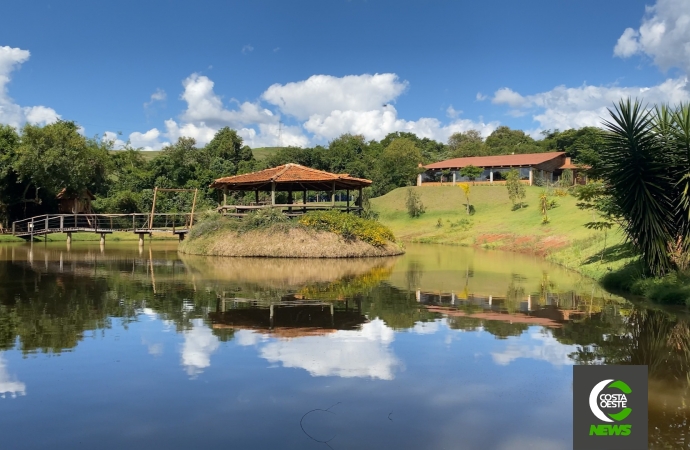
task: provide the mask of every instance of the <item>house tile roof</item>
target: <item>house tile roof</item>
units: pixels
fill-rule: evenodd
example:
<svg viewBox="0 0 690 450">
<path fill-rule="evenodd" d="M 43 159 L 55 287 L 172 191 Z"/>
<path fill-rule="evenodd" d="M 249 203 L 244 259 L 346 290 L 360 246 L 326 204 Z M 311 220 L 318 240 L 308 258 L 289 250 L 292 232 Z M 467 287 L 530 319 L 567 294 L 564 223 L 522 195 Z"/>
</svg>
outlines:
<svg viewBox="0 0 690 450">
<path fill-rule="evenodd" d="M 277 188 L 281 185 L 304 185 L 313 189 L 330 189 L 335 182 L 337 189 L 364 187 L 371 185 L 372 181 L 353 177 L 348 174 L 335 174 L 292 163 L 283 165 L 256 172 L 220 178 L 213 182 L 209 187 L 216 188 L 226 187 L 233 189 L 249 188 L 254 189 L 268 184 L 275 183 Z"/>
<path fill-rule="evenodd" d="M 523 167 L 534 166 L 548 162 L 558 158 L 564 158 L 566 152 L 549 152 L 545 153 L 520 154 L 508 155 L 486 156 L 458 158 L 451 159 L 423 166 L 427 169 L 446 169 L 461 168 L 469 166 L 482 167 Z"/>
</svg>

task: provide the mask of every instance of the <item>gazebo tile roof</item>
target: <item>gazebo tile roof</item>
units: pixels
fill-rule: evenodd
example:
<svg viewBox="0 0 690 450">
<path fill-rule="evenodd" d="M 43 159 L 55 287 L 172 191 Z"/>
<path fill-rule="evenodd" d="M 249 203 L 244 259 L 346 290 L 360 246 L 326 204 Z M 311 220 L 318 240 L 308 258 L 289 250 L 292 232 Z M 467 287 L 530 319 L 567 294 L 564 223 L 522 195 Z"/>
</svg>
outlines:
<svg viewBox="0 0 690 450">
<path fill-rule="evenodd" d="M 284 165 L 271 168 L 256 172 L 227 177 L 219 178 L 212 183 L 210 187 L 217 188 L 226 186 L 233 187 L 268 184 L 274 182 L 277 184 L 286 183 L 310 183 L 341 182 L 338 184 L 353 184 L 357 186 L 367 186 L 373 183 L 369 180 L 352 177 L 347 174 L 335 174 L 303 166 L 298 164 L 289 163 Z"/>
</svg>

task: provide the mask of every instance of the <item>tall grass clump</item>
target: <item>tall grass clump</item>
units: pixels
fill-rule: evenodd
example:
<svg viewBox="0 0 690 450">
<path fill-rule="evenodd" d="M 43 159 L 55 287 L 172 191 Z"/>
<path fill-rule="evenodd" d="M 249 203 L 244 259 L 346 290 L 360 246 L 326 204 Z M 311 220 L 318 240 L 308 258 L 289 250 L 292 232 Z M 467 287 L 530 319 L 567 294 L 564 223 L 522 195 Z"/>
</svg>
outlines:
<svg viewBox="0 0 690 450">
<path fill-rule="evenodd" d="M 354 240 L 358 239 L 377 247 L 382 247 L 391 242 L 395 242 L 395 237 L 390 229 L 376 221 L 362 218 L 352 214 L 343 213 L 336 211 L 316 211 L 307 213 L 298 220 L 299 224 L 308 228 L 335 233 L 347 240 Z"/>
</svg>

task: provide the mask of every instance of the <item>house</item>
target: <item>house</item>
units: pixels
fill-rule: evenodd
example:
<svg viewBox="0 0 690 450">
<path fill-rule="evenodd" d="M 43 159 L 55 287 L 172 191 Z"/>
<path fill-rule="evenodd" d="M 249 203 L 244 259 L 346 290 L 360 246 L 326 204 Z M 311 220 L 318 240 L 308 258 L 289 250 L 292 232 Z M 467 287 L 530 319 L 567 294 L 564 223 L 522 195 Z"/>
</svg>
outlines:
<svg viewBox="0 0 690 450">
<path fill-rule="evenodd" d="M 455 158 L 423 166 L 426 170 L 418 176 L 417 182 L 418 186 L 441 183 L 447 181 L 454 184 L 460 181 L 469 181 L 467 177 L 460 176 L 460 170 L 466 166 L 475 166 L 485 170 L 474 182 L 487 183 L 504 182 L 506 173 L 512 169 L 517 169 L 520 174 L 520 179 L 526 184 L 532 185 L 537 177 L 552 182 L 560 178 L 564 170 L 568 169 L 574 171 L 573 181 L 583 180 L 584 174 L 580 173 L 587 167 L 574 165 L 564 152 L 549 152 L 545 153 L 519 154 Z"/>
</svg>

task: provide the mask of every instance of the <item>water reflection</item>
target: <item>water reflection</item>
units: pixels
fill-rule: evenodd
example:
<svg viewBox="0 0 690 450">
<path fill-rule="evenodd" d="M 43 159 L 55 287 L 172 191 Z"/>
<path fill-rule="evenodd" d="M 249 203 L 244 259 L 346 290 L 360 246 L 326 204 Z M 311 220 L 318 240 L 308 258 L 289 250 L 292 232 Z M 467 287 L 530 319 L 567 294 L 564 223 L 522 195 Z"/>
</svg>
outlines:
<svg viewBox="0 0 690 450">
<path fill-rule="evenodd" d="M 19 395 L 20 396 L 26 395 L 26 387 L 24 383 L 17 381 L 15 377 L 11 376 L 8 370 L 6 361 L 0 353 L 0 398 L 4 398 L 8 397 L 15 398 Z"/>
<path fill-rule="evenodd" d="M 381 414 L 386 427 L 391 409 L 377 411 L 378 404 L 395 404 L 405 428 L 386 434 L 388 440 L 410 428 L 426 438 L 415 442 L 415 448 L 449 447 L 459 429 L 484 436 L 466 448 L 499 448 L 521 444 L 567 447 L 570 419 L 554 409 L 550 399 L 572 382 L 571 364 L 647 364 L 650 371 L 650 445 L 654 448 L 687 448 L 688 399 L 690 382 L 690 329 L 685 312 L 650 309 L 604 292 L 594 282 L 530 257 L 445 247 L 411 246 L 403 257 L 346 261 L 304 261 L 179 257 L 174 245 L 158 244 L 139 253 L 136 245 L 110 243 L 104 249 L 75 242 L 69 251 L 57 246 L 0 246 L 0 352 L 0 397 L 22 397 L 26 392 L 25 380 L 32 388 L 31 398 L 46 398 L 34 391 L 45 379 L 20 357 L 35 354 L 107 355 L 128 339 L 135 341 L 127 354 L 141 352 L 129 370 L 145 367 L 135 379 L 144 384 L 152 373 L 165 380 L 171 366 L 187 385 L 167 380 L 172 389 L 190 389 L 202 399 L 216 398 L 217 392 L 202 390 L 205 383 L 225 386 L 229 378 L 238 391 L 224 401 L 244 406 L 256 391 L 266 391 L 276 405 L 283 396 L 273 385 L 303 397 L 310 391 L 327 405 L 346 399 L 359 401 L 368 414 Z M 506 430 L 523 415 L 528 401 L 533 420 L 497 437 L 477 419 L 500 422 Z M 435 418 L 440 411 L 449 416 L 448 423 L 429 423 L 412 410 Z M 155 400 L 176 408 L 183 408 L 167 394 L 158 392 Z M 109 371 L 96 373 L 118 388 L 123 382 Z M 536 381 L 546 391 L 536 397 L 528 395 Z M 330 385 L 340 386 L 336 397 L 326 395 Z M 86 374 L 98 370 L 88 364 L 80 369 Z M 45 377 L 50 376 L 55 362 L 48 362 Z M 305 448 L 299 440 L 290 448 Z M 384 439 L 378 447 L 392 445 Z M 381 395 L 373 402 L 372 391 Z M 433 390 L 426 381 L 435 380 Z"/>
</svg>

